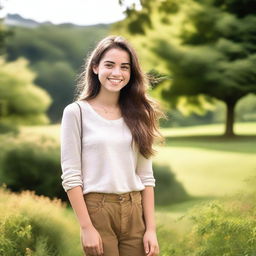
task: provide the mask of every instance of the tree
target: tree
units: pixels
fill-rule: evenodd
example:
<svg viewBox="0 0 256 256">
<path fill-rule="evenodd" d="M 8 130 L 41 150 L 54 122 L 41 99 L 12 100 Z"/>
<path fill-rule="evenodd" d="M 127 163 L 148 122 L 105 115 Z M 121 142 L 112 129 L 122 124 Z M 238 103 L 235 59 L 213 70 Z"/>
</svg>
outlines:
<svg viewBox="0 0 256 256">
<path fill-rule="evenodd" d="M 28 62 L 24 59 L 19 59 L 14 62 L 6 62 L 2 57 L 0 60 L 0 125 L 7 125 L 11 126 L 23 124 L 45 124 L 49 123 L 49 119 L 45 113 L 51 102 L 51 98 L 49 96 L 45 91 L 34 84 L 33 83 L 35 76 L 28 68 Z"/>
<path fill-rule="evenodd" d="M 29 60 L 30 68 L 33 71 L 37 74 L 35 82 L 36 84 L 47 91 L 53 99 L 52 103 L 47 112 L 52 122 L 60 122 L 63 109 L 67 104 L 73 101 L 75 92 L 76 75 L 80 72 L 80 67 L 82 66 L 84 57 L 94 44 L 101 38 L 106 35 L 108 29 L 108 25 L 82 26 L 67 25 L 42 25 L 33 29 L 25 27 L 12 27 L 12 31 L 14 31 L 14 36 L 6 41 L 7 61 L 13 61 L 22 56 Z"/>
<path fill-rule="evenodd" d="M 128 24 L 134 24 L 138 21 L 141 14 L 145 15 L 146 8 L 149 21 L 143 23 L 143 32 L 150 43 L 146 43 L 149 51 L 153 52 L 166 65 L 168 72 L 172 75 L 173 79 L 169 86 L 162 89 L 162 97 L 170 102 L 170 104 L 177 104 L 181 96 L 187 96 L 187 102 L 195 105 L 200 103 L 199 96 L 204 95 L 204 99 L 211 101 L 212 97 L 223 101 L 227 106 L 225 136 L 233 136 L 234 110 L 237 103 L 241 98 L 250 93 L 256 93 L 256 25 L 255 0 L 240 1 L 236 0 L 203 0 L 199 1 L 185 0 L 179 2 L 172 0 L 167 0 L 159 2 L 148 0 L 150 1 L 141 1 L 142 6 L 142 10 L 138 11 L 131 7 L 132 11 L 128 10 L 128 17 L 126 21 L 126 25 L 130 29 L 130 33 L 137 34 L 142 32 L 131 29 Z"/>
<path fill-rule="evenodd" d="M 51 101 L 49 95 L 43 90 L 34 85 L 33 82 L 35 76 L 27 67 L 28 62 L 24 59 L 19 59 L 14 62 L 6 62 L 2 56 L 0 59 L 0 132 L 17 131 L 16 127 L 20 124 L 44 124 L 49 122 L 48 118 L 44 113 L 47 109 Z M 6 41 L 7 37 L 14 34 L 5 28 L 1 18 L 0 23 L 0 54 L 4 53 Z M 2 8 L 0 4 L 0 9 Z"/>
<path fill-rule="evenodd" d="M 3 23 L 3 19 L 0 18 L 0 55 L 3 54 L 4 50 L 5 42 L 6 38 L 12 34 L 9 30 L 6 29 Z M 0 10 L 2 9 L 1 2 L 0 4 Z"/>
</svg>

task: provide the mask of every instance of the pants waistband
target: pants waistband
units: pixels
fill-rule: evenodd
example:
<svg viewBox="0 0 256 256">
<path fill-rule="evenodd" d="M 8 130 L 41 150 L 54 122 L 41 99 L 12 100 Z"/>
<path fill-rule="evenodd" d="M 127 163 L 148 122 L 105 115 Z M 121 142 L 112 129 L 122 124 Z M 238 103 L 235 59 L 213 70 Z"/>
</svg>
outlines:
<svg viewBox="0 0 256 256">
<path fill-rule="evenodd" d="M 108 202 L 122 202 L 127 201 L 140 202 L 141 200 L 141 191 L 133 191 L 131 192 L 120 194 L 103 193 L 91 192 L 83 195 L 85 200 L 90 200 Z"/>
</svg>

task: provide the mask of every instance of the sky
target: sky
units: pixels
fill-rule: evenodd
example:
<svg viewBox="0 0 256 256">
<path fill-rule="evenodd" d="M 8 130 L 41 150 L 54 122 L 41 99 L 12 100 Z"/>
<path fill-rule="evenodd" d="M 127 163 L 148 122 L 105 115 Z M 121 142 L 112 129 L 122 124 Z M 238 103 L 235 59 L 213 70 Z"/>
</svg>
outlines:
<svg viewBox="0 0 256 256">
<path fill-rule="evenodd" d="M 0 16 L 3 17 L 7 15 L 8 13 L 13 14 L 18 14 L 25 18 L 32 19 L 41 22 L 49 21 L 55 24 L 66 23 L 72 23 L 80 25 L 91 25 L 100 23 L 104 23 L 106 24 L 121 20 L 125 17 L 123 13 L 125 7 L 121 7 L 118 2 L 118 0 L 0 0 L 0 4 L 3 8 L 1 11 Z M 134 2 L 139 9 L 138 0 L 126 0 L 126 1 L 129 4 Z"/>
</svg>

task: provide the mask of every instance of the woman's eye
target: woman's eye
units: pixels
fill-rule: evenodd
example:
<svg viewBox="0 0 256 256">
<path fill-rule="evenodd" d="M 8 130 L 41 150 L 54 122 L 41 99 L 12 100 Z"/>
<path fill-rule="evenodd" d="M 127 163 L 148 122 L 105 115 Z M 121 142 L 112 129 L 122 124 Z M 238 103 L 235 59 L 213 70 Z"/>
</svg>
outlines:
<svg viewBox="0 0 256 256">
<path fill-rule="evenodd" d="M 120 67 L 125 70 L 129 70 L 129 67 L 127 66 L 122 66 L 124 67 Z"/>
<path fill-rule="evenodd" d="M 105 65 L 107 68 L 111 68 L 113 66 L 111 64 L 107 64 Z"/>
</svg>

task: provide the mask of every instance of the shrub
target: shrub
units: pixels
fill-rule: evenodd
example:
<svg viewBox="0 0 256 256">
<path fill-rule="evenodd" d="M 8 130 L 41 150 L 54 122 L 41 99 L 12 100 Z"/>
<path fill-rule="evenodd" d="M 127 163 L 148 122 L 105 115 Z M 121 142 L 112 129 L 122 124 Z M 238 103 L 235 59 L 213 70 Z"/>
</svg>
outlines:
<svg viewBox="0 0 256 256">
<path fill-rule="evenodd" d="M 256 210 L 255 203 L 256 197 L 255 192 L 250 194 L 243 194 L 241 193 L 234 196 L 219 200 L 214 200 L 194 207 L 187 216 L 191 220 L 193 225 L 190 232 L 184 237 L 183 241 L 178 244 L 175 244 L 170 251 L 174 256 L 214 256 L 218 255 L 233 256 L 252 256 L 256 255 Z"/>
<path fill-rule="evenodd" d="M 35 143 L 28 142 L 24 142 L 8 150 L 5 154 L 2 161 L 3 177 L 4 181 L 10 189 L 17 192 L 24 190 L 34 190 L 37 194 L 52 197 L 50 198 L 56 197 L 64 199 L 67 198 L 61 185 L 60 175 L 61 169 L 59 157 L 59 147 L 49 147 L 41 146 Z"/>
<path fill-rule="evenodd" d="M 156 205 L 163 205 L 175 203 L 184 201 L 189 199 L 189 196 L 180 182 L 177 181 L 174 174 L 170 169 L 168 166 L 161 166 L 153 164 L 154 174 L 156 181 L 155 193 L 155 197 Z"/>
<path fill-rule="evenodd" d="M 256 255 L 256 219 L 252 217 L 256 215 L 255 205 L 248 202 L 245 198 L 241 197 L 239 201 L 239 196 L 231 201 L 227 201 L 225 202 L 215 201 L 207 205 L 199 215 L 193 217 L 195 224 L 195 231 L 197 235 L 196 243 L 198 244 L 198 248 L 196 251 L 197 255 L 208 255 L 206 256 L 225 255 L 229 256 L 236 255 Z"/>
<path fill-rule="evenodd" d="M 6 123 L 2 122 L 0 122 L 0 134 L 12 133 L 12 134 L 16 135 L 20 132 L 19 131 L 18 127 L 13 124 Z"/>
<path fill-rule="evenodd" d="M 0 189 L 0 206 L 1 210 L 0 217 L 0 256 L 66 256 L 81 255 L 82 251 L 80 246 L 79 235 L 79 228 L 75 220 L 74 216 L 67 215 L 67 211 L 60 200 L 51 200 L 48 198 L 40 196 L 36 196 L 33 192 L 25 191 L 20 194 L 11 193 L 3 189 Z"/>
</svg>

